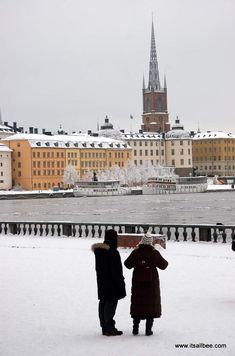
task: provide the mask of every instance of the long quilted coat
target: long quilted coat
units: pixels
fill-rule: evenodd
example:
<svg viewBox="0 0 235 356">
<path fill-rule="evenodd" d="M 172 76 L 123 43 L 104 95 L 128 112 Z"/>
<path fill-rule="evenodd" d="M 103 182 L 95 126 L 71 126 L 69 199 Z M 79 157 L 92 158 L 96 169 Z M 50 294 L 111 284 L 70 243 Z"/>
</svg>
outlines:
<svg viewBox="0 0 235 356">
<path fill-rule="evenodd" d="M 142 319 L 151 318 L 159 318 L 161 315 L 161 306 L 160 283 L 157 268 L 164 270 L 168 265 L 168 263 L 152 245 L 148 245 L 140 244 L 130 255 L 125 261 L 124 264 L 128 269 L 134 268 L 132 279 L 131 308 L 130 313 L 132 318 L 137 317 Z"/>
<path fill-rule="evenodd" d="M 98 299 L 113 300 L 118 300 L 124 298 L 126 295 L 125 285 L 120 255 L 117 249 L 111 247 L 105 243 L 97 243 L 92 245 L 92 250 L 95 254 L 95 263 L 97 278 Z"/>
</svg>

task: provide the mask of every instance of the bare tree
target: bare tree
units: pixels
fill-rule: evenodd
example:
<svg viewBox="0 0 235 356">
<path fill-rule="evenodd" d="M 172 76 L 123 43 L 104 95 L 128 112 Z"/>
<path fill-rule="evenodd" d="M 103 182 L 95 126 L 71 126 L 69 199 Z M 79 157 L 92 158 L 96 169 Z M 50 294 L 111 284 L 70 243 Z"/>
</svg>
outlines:
<svg viewBox="0 0 235 356">
<path fill-rule="evenodd" d="M 73 186 L 76 181 L 77 181 L 79 176 L 78 177 L 78 172 L 77 172 L 75 167 L 72 165 L 68 165 L 64 171 L 64 174 L 63 179 L 64 183 L 70 185 L 68 186 Z"/>
</svg>

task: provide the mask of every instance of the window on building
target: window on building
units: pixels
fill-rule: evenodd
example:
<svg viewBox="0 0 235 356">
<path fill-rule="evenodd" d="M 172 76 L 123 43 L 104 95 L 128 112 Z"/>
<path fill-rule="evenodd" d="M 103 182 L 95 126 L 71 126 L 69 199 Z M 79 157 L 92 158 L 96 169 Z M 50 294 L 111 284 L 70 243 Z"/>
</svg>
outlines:
<svg viewBox="0 0 235 356">
<path fill-rule="evenodd" d="M 21 157 L 21 152 L 18 151 L 17 153 L 17 157 Z"/>
<path fill-rule="evenodd" d="M 145 150 L 145 156 L 148 156 L 148 150 Z"/>
<path fill-rule="evenodd" d="M 181 159 L 180 162 L 181 165 L 184 165 L 184 159 Z"/>
<path fill-rule="evenodd" d="M 175 150 L 173 149 L 171 149 L 171 155 L 175 155 Z"/>
<path fill-rule="evenodd" d="M 181 139 L 180 144 L 181 145 L 183 145 L 183 141 Z"/>
</svg>

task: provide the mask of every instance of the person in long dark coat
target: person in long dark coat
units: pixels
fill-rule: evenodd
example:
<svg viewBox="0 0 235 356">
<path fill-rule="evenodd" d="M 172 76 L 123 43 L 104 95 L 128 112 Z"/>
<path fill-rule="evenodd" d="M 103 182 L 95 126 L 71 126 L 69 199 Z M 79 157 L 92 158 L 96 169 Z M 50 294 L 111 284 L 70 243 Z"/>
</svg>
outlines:
<svg viewBox="0 0 235 356">
<path fill-rule="evenodd" d="M 129 269 L 134 268 L 132 279 L 131 302 L 130 314 L 133 319 L 133 335 L 138 335 L 140 320 L 146 319 L 146 325 L 145 334 L 149 336 L 153 334 L 152 329 L 154 318 L 159 318 L 161 315 L 161 306 L 160 283 L 157 268 L 164 270 L 168 267 L 168 263 L 152 245 L 153 241 L 151 234 L 147 233 L 142 239 L 139 244 L 131 253 L 124 263 L 125 266 Z"/>
<path fill-rule="evenodd" d="M 92 245 L 92 250 L 95 254 L 95 265 L 97 277 L 97 284 L 99 304 L 99 315 L 100 325 L 102 329 L 102 334 L 108 336 L 122 335 L 123 333 L 115 328 L 115 322 L 114 317 L 117 307 L 118 301 L 126 296 L 125 284 L 124 279 L 120 255 L 117 249 L 117 238 L 118 236 L 116 231 L 112 229 L 105 231 L 105 238 L 103 243 L 97 243 Z"/>
</svg>

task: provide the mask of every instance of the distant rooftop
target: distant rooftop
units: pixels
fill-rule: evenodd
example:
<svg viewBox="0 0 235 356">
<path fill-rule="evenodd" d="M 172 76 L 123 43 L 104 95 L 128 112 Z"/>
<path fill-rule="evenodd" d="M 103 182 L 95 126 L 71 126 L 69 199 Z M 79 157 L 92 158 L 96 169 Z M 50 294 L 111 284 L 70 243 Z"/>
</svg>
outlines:
<svg viewBox="0 0 235 356">
<path fill-rule="evenodd" d="M 226 139 L 230 138 L 234 139 L 235 137 L 232 133 L 226 133 L 222 131 L 206 131 L 208 132 L 204 132 L 196 133 L 194 137 L 193 136 L 193 140 L 202 139 L 223 139 L 227 138 Z"/>
<path fill-rule="evenodd" d="M 32 148 L 33 147 L 53 147 L 64 148 L 68 147 L 75 148 L 110 148 L 108 147 L 117 148 L 130 148 L 125 142 L 106 137 L 96 137 L 90 136 L 86 134 L 62 135 L 54 135 L 32 134 L 19 133 L 1 140 L 5 141 L 28 140 Z"/>
</svg>

